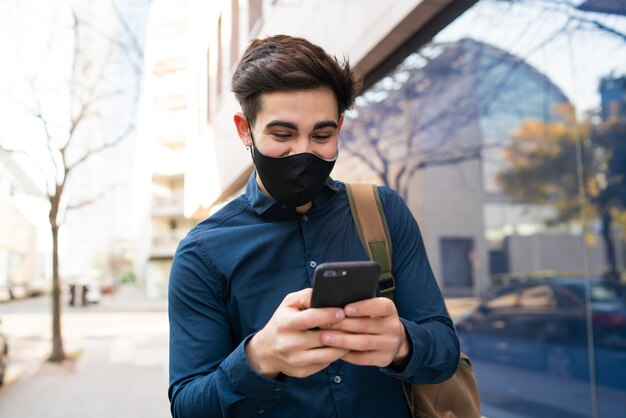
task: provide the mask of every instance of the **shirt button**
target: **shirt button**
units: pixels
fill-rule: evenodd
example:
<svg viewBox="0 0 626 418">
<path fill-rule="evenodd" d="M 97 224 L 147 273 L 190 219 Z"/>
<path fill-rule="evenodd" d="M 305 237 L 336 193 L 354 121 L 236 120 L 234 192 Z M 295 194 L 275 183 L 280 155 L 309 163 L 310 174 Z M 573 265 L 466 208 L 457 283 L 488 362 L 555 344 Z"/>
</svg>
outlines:
<svg viewBox="0 0 626 418">
<path fill-rule="evenodd" d="M 262 414 L 266 411 L 263 409 L 262 409 L 258 411 L 258 414 Z"/>
<path fill-rule="evenodd" d="M 287 209 L 287 205 L 286 204 L 282 204 L 281 207 L 281 209 Z"/>
<path fill-rule="evenodd" d="M 311 268 L 315 268 L 317 265 L 318 264 L 314 261 L 310 261 L 310 263 L 309 264 Z"/>
<path fill-rule="evenodd" d="M 307 215 L 304 215 L 302 218 L 302 220 L 306 222 L 307 220 L 308 222 L 308 218 L 309 219 Z"/>
<path fill-rule="evenodd" d="M 335 375 L 333 378 L 334 383 L 339 384 L 340 384 L 342 380 L 340 376 L 339 375 Z"/>
</svg>

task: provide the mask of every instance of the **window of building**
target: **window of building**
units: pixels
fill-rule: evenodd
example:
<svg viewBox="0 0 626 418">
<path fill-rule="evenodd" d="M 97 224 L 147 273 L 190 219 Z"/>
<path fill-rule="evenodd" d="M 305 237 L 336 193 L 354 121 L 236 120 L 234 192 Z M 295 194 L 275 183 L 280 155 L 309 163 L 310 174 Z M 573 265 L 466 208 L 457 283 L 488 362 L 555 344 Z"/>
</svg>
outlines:
<svg viewBox="0 0 626 418">
<path fill-rule="evenodd" d="M 263 12 L 262 4 L 262 0 L 248 0 L 248 12 L 249 16 L 248 29 L 250 37 L 255 37 L 259 29 L 262 22 L 262 10 Z"/>
<path fill-rule="evenodd" d="M 206 57 L 206 115 L 207 123 L 211 123 L 211 70 L 210 66 L 211 62 L 210 55 L 211 50 L 207 50 Z"/>
<path fill-rule="evenodd" d="M 239 0 L 231 0 L 231 35 L 230 48 L 231 46 L 230 55 L 230 63 L 231 67 L 237 63 L 239 54 Z"/>
<path fill-rule="evenodd" d="M 223 71 L 223 58 L 222 27 L 222 16 L 220 16 L 218 20 L 217 31 L 217 60 L 216 83 L 216 94 L 218 101 L 222 93 Z"/>
<path fill-rule="evenodd" d="M 369 181 L 393 187 L 405 200 L 420 225 L 430 264 L 445 294 L 462 286 L 471 288 L 477 304 L 487 292 L 499 295 L 486 306 L 502 308 L 516 302 L 516 293 L 497 293 L 505 284 L 541 281 L 521 294 L 513 313 L 500 308 L 455 315 L 463 348 L 474 358 L 485 416 L 617 417 L 623 415 L 623 399 L 626 395 L 626 345 L 621 331 L 626 320 L 626 301 L 616 298 L 602 301 L 607 289 L 594 283 L 611 283 L 623 295 L 626 277 L 626 5 L 611 0 L 521 0 L 517 1 L 481 0 L 358 96 L 354 108 L 344 116 L 340 157 L 332 175 L 345 181 Z M 556 283 L 566 284 L 584 296 L 575 304 L 559 305 L 552 289 Z M 481 334 L 480 327 L 462 327 L 470 320 L 483 321 L 490 334 Z"/>
</svg>

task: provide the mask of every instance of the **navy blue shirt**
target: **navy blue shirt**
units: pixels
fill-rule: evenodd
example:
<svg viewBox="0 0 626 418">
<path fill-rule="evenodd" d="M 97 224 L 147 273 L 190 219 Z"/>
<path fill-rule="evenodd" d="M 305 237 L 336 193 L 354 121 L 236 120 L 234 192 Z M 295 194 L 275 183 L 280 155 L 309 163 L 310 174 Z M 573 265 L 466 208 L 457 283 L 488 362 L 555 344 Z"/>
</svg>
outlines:
<svg viewBox="0 0 626 418">
<path fill-rule="evenodd" d="M 396 279 L 395 303 L 410 340 L 412 352 L 404 370 L 354 365 L 338 360 L 325 369 L 306 378 L 284 376 L 274 381 L 258 374 L 250 367 L 243 348 L 251 336 L 265 325 L 286 295 L 312 286 L 314 268 L 323 262 L 367 260 L 367 255 L 353 223 L 344 184 L 330 179 L 315 200 L 312 208 L 304 215 L 282 205 L 260 191 L 253 172 L 244 194 L 192 229 L 179 246 L 172 264 L 169 289 L 170 351 L 170 380 L 169 395 L 173 418 L 220 417 L 247 417 L 262 414 L 273 417 L 410 417 L 400 382 L 433 383 L 447 379 L 455 370 L 459 355 L 458 341 L 451 321 L 446 313 L 442 297 L 428 262 L 418 225 L 400 196 L 389 188 L 379 187 L 381 202 L 387 217 L 393 248 L 392 271 Z"/>
</svg>

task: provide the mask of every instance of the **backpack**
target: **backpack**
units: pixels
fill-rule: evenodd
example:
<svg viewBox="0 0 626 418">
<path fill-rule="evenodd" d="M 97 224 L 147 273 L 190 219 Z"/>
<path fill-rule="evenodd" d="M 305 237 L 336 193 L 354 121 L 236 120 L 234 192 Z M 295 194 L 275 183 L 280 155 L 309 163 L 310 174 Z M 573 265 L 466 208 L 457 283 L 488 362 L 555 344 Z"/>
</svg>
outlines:
<svg viewBox="0 0 626 418">
<path fill-rule="evenodd" d="M 424 418 L 480 418 L 480 400 L 477 382 L 472 369 L 471 361 L 465 354 L 461 352 L 457 369 L 451 378 L 441 383 L 435 384 L 410 384 L 403 382 L 404 394 L 413 417 Z M 392 245 L 386 220 L 380 199 L 378 186 L 370 184 L 346 184 L 346 189 L 353 219 L 362 242 L 371 260 L 378 262 L 381 267 L 381 274 L 379 280 L 381 296 L 387 297 L 393 300 L 395 288 L 395 280 L 392 274 Z"/>
</svg>

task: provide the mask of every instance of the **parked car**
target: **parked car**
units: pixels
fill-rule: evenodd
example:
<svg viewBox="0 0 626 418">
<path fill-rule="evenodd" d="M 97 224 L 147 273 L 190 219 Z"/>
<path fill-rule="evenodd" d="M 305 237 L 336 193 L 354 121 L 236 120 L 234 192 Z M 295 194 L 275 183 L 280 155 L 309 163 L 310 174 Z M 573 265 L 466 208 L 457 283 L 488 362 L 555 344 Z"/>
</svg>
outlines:
<svg viewBox="0 0 626 418">
<path fill-rule="evenodd" d="M 542 371 L 555 376 L 585 379 L 589 377 L 589 342 L 593 340 L 598 383 L 626 389 L 626 286 L 596 278 L 587 281 L 582 278 L 561 278 L 560 279 L 534 280 L 513 282 L 484 299 L 474 311 L 461 318 L 456 325 L 462 347 L 473 359 Z M 593 331 L 590 335 L 587 331 L 589 324 Z"/>
<path fill-rule="evenodd" d="M 51 294 L 52 290 L 52 281 L 48 277 L 44 279 L 38 279 L 34 280 L 29 283 L 29 296 L 34 297 Z"/>
<path fill-rule="evenodd" d="M 6 335 L 0 332 L 0 385 L 2 385 L 4 381 L 5 376 L 8 365 L 8 341 Z M 1 324 L 1 319 L 0 322 Z"/>
<path fill-rule="evenodd" d="M 6 302 L 11 300 L 11 293 L 9 289 L 6 285 L 0 285 L 0 302 Z"/>
</svg>

